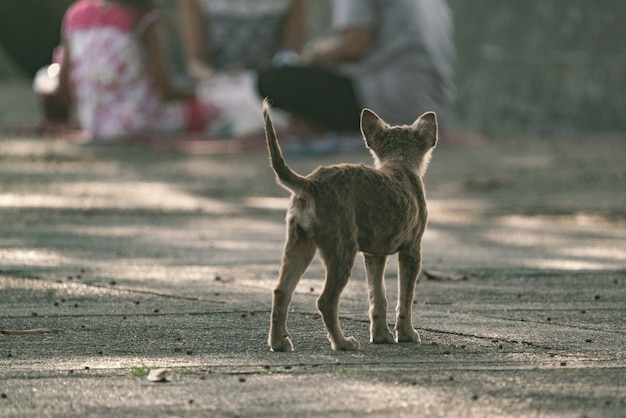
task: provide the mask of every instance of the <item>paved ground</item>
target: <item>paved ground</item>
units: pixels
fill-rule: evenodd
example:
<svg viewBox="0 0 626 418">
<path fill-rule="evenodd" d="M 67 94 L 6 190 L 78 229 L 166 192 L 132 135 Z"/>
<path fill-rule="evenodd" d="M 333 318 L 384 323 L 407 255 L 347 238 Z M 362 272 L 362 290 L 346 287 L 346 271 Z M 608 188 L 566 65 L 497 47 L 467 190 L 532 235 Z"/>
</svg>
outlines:
<svg viewBox="0 0 626 418">
<path fill-rule="evenodd" d="M 315 298 L 322 286 L 323 268 L 316 260 L 297 290 L 289 322 L 296 352 L 275 354 L 266 347 L 270 302 L 284 237 L 285 192 L 275 184 L 264 152 L 212 155 L 186 155 L 153 151 L 146 147 L 81 145 L 63 140 L 16 134 L 4 127 L 0 134 L 0 330 L 55 328 L 61 332 L 29 335 L 0 335 L 0 417 L 47 416 L 275 416 L 626 417 L 626 178 L 624 137 L 492 138 L 479 147 L 441 145 L 435 152 L 426 180 L 431 218 L 424 242 L 425 270 L 441 272 L 434 281 L 423 276 L 418 286 L 415 320 L 423 341 L 419 344 L 373 345 L 368 343 L 367 299 L 362 263 L 359 259 L 342 301 L 341 320 L 347 332 L 361 339 L 363 350 L 349 353 L 332 352 L 315 308 Z M 36 109 L 24 86 L 0 85 L 0 125 L 34 122 Z M 319 158 L 288 159 L 293 168 L 304 173 L 323 163 L 370 160 L 367 152 Z M 169 367 L 179 376 L 174 382 L 152 383 L 145 378 L 150 369 Z M 392 259 L 387 270 L 390 306 L 394 305 L 396 264 Z"/>
</svg>

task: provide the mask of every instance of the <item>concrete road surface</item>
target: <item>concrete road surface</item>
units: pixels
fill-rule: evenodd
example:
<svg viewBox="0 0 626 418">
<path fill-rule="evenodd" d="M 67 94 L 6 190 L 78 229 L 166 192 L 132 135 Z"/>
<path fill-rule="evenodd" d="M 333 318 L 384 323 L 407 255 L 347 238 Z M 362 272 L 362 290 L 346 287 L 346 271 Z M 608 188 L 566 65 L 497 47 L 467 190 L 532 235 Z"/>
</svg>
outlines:
<svg viewBox="0 0 626 418">
<path fill-rule="evenodd" d="M 474 147 L 442 143 L 435 151 L 426 179 L 431 218 L 424 240 L 424 274 L 417 287 L 414 320 L 423 340 L 418 344 L 374 345 L 368 342 L 367 295 L 362 261 L 359 257 L 341 303 L 341 322 L 347 333 L 361 339 L 362 351 L 332 352 L 314 303 L 323 283 L 323 266 L 316 260 L 298 286 L 289 321 L 295 352 L 274 354 L 267 347 L 270 301 L 282 251 L 287 194 L 274 183 L 264 150 L 222 154 L 187 154 L 158 151 L 139 145 L 100 146 L 79 144 L 60 138 L 42 138 L 5 128 L 0 135 L 0 329 L 10 334 L 0 334 L 0 417 L 130 416 L 163 417 L 225 416 L 556 417 L 626 417 L 626 174 L 623 138 L 617 136 L 538 138 L 492 138 Z M 304 174 L 320 164 L 371 161 L 365 150 L 322 157 L 287 158 L 294 169 Z M 392 322 L 397 264 L 393 256 L 386 272 Z M 13 108 L 34 110 L 32 104 L 16 104 L 0 99 L 3 124 Z M 173 381 L 149 382 L 149 371 L 169 367 Z M 42 332 L 16 336 L 10 332 L 36 329 Z"/>
</svg>

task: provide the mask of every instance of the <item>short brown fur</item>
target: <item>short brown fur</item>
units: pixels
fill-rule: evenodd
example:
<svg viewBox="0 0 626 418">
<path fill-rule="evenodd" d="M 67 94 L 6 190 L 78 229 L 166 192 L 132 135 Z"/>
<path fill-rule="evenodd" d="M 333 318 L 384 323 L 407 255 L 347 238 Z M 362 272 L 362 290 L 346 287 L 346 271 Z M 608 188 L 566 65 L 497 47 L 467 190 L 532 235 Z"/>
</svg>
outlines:
<svg viewBox="0 0 626 418">
<path fill-rule="evenodd" d="M 420 338 L 412 323 L 412 309 L 415 287 L 421 266 L 421 242 L 427 221 L 427 209 L 422 179 L 437 139 L 437 121 L 434 112 L 423 113 L 412 125 L 390 127 L 371 110 L 363 109 L 361 116 L 361 130 L 367 146 L 374 159 L 375 167 L 347 164 L 320 167 L 307 176 L 300 176 L 287 166 L 282 155 L 266 101 L 264 105 L 265 129 L 271 164 L 280 185 L 293 193 L 287 215 L 287 237 L 277 286 L 274 291 L 268 343 L 273 351 L 293 351 L 293 345 L 287 330 L 287 316 L 293 293 L 297 284 L 318 250 L 326 269 L 325 285 L 317 303 L 334 350 L 357 350 L 360 343 L 353 337 L 346 337 L 341 328 L 338 317 L 340 295 L 349 279 L 357 252 L 362 252 L 365 260 L 369 296 L 370 338 L 373 343 L 418 342 Z M 387 301 L 383 275 L 387 257 L 395 253 L 399 253 L 399 278 L 396 314 L 395 338 L 387 324 Z"/>
</svg>

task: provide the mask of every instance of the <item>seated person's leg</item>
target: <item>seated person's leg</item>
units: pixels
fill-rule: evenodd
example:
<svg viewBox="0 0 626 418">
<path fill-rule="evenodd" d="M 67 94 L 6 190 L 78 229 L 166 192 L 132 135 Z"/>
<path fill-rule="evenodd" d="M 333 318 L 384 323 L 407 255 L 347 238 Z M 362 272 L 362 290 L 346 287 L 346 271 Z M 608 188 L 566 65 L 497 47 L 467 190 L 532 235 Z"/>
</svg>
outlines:
<svg viewBox="0 0 626 418">
<path fill-rule="evenodd" d="M 258 86 L 260 95 L 269 99 L 271 104 L 324 129 L 339 131 L 358 131 L 361 108 L 356 98 L 351 80 L 346 76 L 330 71 L 318 68 L 308 67 L 280 67 L 259 73 Z"/>
</svg>

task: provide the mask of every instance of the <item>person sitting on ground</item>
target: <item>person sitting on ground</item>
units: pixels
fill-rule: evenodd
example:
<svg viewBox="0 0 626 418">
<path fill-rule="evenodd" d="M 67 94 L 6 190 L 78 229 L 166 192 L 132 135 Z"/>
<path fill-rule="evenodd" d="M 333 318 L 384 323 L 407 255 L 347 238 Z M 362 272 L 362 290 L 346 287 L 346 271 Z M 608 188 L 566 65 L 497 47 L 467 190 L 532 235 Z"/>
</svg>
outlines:
<svg viewBox="0 0 626 418">
<path fill-rule="evenodd" d="M 455 54 L 452 36 L 453 31 L 451 13 L 444 0 L 332 0 L 333 36 L 318 41 L 304 52 L 298 65 L 267 69 L 259 74 L 258 87 L 261 96 L 269 98 L 273 106 L 288 111 L 316 130 L 342 132 L 358 132 L 360 113 L 364 107 L 370 108 L 392 125 L 409 124 L 425 111 L 435 111 L 444 128 L 448 118 L 453 95 L 453 65 Z"/>
<path fill-rule="evenodd" d="M 220 110 L 220 114 L 213 124 L 209 135 L 215 138 L 253 138 L 261 136 L 263 131 L 262 109 L 262 99 L 258 94 L 256 87 L 257 71 L 268 66 L 293 62 L 301 50 L 307 31 L 306 27 L 308 6 L 307 0 L 184 0 L 179 3 L 180 20 L 189 74 L 197 81 L 197 95 L 203 102 L 212 103 Z M 276 125 L 284 126 L 286 118 L 277 115 Z"/>
<path fill-rule="evenodd" d="M 78 0 L 67 10 L 63 22 L 59 82 L 56 88 L 50 95 L 50 100 L 55 104 L 75 107 L 80 125 L 91 139 L 103 139 L 126 138 L 142 132 L 166 133 L 202 131 L 211 120 L 214 111 L 210 105 L 203 105 L 195 99 L 193 91 L 179 88 L 172 83 L 168 74 L 159 23 L 160 15 L 158 8 L 149 0 Z"/>
<path fill-rule="evenodd" d="M 307 33 L 307 0 L 181 0 L 180 5 L 181 27 L 189 71 L 192 76 L 201 79 L 208 79 L 217 72 L 238 69 L 248 69 L 257 70 L 270 66 L 272 62 L 289 62 L 301 52 Z"/>
</svg>

